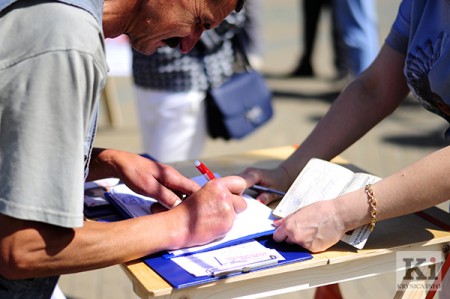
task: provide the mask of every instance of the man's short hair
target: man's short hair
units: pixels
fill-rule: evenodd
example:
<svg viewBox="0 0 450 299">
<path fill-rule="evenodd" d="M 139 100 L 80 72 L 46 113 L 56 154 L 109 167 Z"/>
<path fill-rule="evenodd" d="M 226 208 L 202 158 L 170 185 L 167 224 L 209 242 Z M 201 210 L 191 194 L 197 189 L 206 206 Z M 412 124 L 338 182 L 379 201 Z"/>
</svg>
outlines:
<svg viewBox="0 0 450 299">
<path fill-rule="evenodd" d="M 237 2 L 235 10 L 236 12 L 240 12 L 242 9 L 245 3 L 245 0 L 237 0 Z"/>
</svg>

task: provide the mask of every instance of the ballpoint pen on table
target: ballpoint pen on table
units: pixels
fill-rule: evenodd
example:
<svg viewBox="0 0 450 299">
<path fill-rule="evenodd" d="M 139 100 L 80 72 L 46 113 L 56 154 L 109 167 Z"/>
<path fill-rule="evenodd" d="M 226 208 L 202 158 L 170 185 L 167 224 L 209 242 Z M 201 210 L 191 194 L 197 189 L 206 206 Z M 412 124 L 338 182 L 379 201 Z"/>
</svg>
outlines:
<svg viewBox="0 0 450 299">
<path fill-rule="evenodd" d="M 208 272 L 210 272 L 212 277 L 220 277 L 238 273 L 247 273 L 251 271 L 266 267 L 272 266 L 278 264 L 278 260 L 276 256 L 272 255 L 270 259 L 256 262 L 245 265 L 243 265 L 236 267 L 231 267 L 223 269 L 209 269 Z"/>
<path fill-rule="evenodd" d="M 258 185 L 253 185 L 253 186 L 248 189 L 250 189 L 258 192 L 262 192 L 275 194 L 280 196 L 284 196 L 286 193 L 281 191 L 266 187 Z"/>
</svg>

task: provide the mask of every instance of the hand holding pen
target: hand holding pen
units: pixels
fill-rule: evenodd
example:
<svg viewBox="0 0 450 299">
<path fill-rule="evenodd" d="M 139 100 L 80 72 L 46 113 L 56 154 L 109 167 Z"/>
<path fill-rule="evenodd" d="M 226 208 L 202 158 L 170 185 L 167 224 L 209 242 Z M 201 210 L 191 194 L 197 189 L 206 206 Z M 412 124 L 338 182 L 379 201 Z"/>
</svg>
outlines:
<svg viewBox="0 0 450 299">
<path fill-rule="evenodd" d="M 195 166 L 199 171 L 206 179 L 208 181 L 209 181 L 215 178 L 214 174 L 201 162 L 199 160 L 195 160 L 194 163 Z"/>
<path fill-rule="evenodd" d="M 214 174 L 208 169 L 206 165 L 198 160 L 195 160 L 194 163 L 195 167 L 199 170 L 201 174 L 203 174 L 205 178 L 209 181 L 215 178 Z M 285 196 L 285 192 L 258 185 L 254 185 L 248 189 L 259 192 L 264 192 L 274 194 L 281 196 Z"/>
</svg>

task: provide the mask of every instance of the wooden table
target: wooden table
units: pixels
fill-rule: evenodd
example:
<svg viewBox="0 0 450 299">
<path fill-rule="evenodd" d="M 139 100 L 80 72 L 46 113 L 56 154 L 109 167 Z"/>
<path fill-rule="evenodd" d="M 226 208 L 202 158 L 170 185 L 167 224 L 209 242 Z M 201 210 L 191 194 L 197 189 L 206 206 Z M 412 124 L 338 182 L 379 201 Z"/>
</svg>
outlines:
<svg viewBox="0 0 450 299">
<path fill-rule="evenodd" d="M 450 233 L 444 229 L 427 221 L 415 214 L 378 222 L 376 229 L 371 235 L 364 249 L 358 250 L 341 242 L 323 253 L 313 254 L 313 259 L 223 279 L 215 282 L 193 287 L 181 289 L 174 289 L 149 267 L 140 260 L 121 265 L 132 282 L 135 293 L 142 298 L 236 298 L 248 296 L 259 298 L 287 293 L 328 284 L 367 277 L 393 271 L 405 270 L 396 266 L 396 252 L 401 251 L 438 251 L 443 252 L 443 248 L 450 242 Z M 212 158 L 203 160 L 210 169 L 223 175 L 235 174 L 250 166 L 269 168 L 276 166 L 292 152 L 295 148 L 287 146 Z M 185 175 L 191 177 L 199 175 L 191 161 L 172 163 L 175 168 Z M 426 211 L 445 223 L 450 225 L 450 218 L 448 214 L 437 208 L 431 208 Z M 338 157 L 332 161 L 341 164 L 347 164 L 352 168 L 348 162 Z"/>
</svg>

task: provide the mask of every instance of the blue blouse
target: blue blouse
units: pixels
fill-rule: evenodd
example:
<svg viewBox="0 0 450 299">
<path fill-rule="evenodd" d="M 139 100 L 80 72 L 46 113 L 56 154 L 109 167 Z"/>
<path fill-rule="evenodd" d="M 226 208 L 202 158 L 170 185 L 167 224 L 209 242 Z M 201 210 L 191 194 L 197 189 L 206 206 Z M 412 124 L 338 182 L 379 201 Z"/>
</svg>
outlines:
<svg viewBox="0 0 450 299">
<path fill-rule="evenodd" d="M 386 40 L 387 44 L 395 50 L 406 55 L 404 71 L 408 86 L 424 107 L 428 110 L 439 115 L 450 122 L 450 45 L 449 41 L 450 23 L 450 0 L 402 0 L 396 19 Z M 450 136 L 449 130 L 446 131 L 446 138 Z"/>
</svg>

